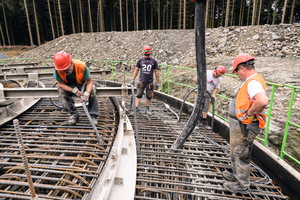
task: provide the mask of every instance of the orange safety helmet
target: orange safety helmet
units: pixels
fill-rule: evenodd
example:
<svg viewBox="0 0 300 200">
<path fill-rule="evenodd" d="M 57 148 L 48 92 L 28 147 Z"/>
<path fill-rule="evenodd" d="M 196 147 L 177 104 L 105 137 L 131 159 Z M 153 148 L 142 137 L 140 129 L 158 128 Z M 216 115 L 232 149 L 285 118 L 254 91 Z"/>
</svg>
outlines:
<svg viewBox="0 0 300 200">
<path fill-rule="evenodd" d="M 220 65 L 216 67 L 215 70 L 216 74 L 220 77 L 223 76 L 224 73 L 225 75 L 226 69 L 224 66 Z"/>
<path fill-rule="evenodd" d="M 249 60 L 255 61 L 255 58 L 252 56 L 248 54 L 243 54 L 239 55 L 234 59 L 233 64 L 233 68 L 232 73 L 235 73 L 235 71 L 238 65 L 242 63 L 246 63 L 247 61 L 251 61 Z"/>
<path fill-rule="evenodd" d="M 151 50 L 152 51 L 150 46 L 144 46 L 143 49 L 143 53 L 146 54 L 151 54 Z"/>
<path fill-rule="evenodd" d="M 56 70 L 61 71 L 68 69 L 68 68 L 70 65 L 72 59 L 71 55 L 63 51 L 59 51 L 61 52 L 56 53 L 54 57 L 54 62 Z"/>
</svg>

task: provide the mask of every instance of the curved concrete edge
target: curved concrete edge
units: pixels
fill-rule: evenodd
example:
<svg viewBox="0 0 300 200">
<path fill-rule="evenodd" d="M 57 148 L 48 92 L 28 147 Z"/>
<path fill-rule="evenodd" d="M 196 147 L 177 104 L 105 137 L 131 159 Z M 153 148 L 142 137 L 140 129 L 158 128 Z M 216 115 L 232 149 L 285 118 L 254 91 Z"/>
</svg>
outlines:
<svg viewBox="0 0 300 200">
<path fill-rule="evenodd" d="M 287 163 L 257 141 L 255 141 L 253 147 L 252 158 L 257 160 L 264 165 L 262 167 L 268 169 L 268 172 L 272 174 L 271 178 L 275 177 L 279 178 L 282 183 L 286 187 L 290 189 L 296 196 L 300 196 L 300 173 L 297 171 Z M 229 127 L 229 123 L 218 117 L 214 115 L 214 132 L 218 133 L 229 142 L 230 134 Z M 160 99 L 169 104 L 179 109 L 183 100 L 157 91 L 155 91 L 153 96 L 157 99 Z M 193 104 L 186 102 L 183 108 L 183 112 L 192 113 L 193 108 Z M 211 120 L 212 114 L 208 112 L 208 121 L 211 125 Z M 279 184 L 280 188 L 284 186 Z"/>
<path fill-rule="evenodd" d="M 130 200 L 134 199 L 135 187 L 136 182 L 137 162 L 136 147 L 134 133 L 130 121 L 125 114 L 119 106 L 120 113 L 119 111 L 119 122 L 117 135 L 116 135 L 112 149 L 108 157 L 104 167 L 99 178 L 95 184 L 89 196 L 88 200 L 119 200 L 120 198 L 126 200 Z"/>
</svg>

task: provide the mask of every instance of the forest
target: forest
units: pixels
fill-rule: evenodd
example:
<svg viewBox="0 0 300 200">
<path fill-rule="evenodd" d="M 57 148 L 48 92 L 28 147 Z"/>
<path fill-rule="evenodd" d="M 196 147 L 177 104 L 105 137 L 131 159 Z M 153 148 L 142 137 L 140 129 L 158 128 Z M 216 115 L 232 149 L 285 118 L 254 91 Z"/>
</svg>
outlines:
<svg viewBox="0 0 300 200">
<path fill-rule="evenodd" d="M 40 45 L 61 36 L 76 33 L 91 32 L 132 31 L 142 30 L 181 29 L 193 29 L 195 16 L 195 2 L 188 0 L 0 0 L 0 46 L 13 45 Z M 236 26 L 245 26 L 270 24 L 271 25 L 283 23 L 290 24 L 299 23 L 300 19 L 300 0 L 207 0 L 206 19 L 206 27 L 210 28 Z"/>
</svg>

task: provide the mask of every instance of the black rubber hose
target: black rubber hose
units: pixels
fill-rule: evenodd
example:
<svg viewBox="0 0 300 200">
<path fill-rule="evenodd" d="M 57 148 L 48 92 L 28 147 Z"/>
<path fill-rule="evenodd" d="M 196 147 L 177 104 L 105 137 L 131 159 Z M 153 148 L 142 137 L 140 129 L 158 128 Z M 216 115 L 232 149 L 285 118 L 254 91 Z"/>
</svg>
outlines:
<svg viewBox="0 0 300 200">
<path fill-rule="evenodd" d="M 134 113 L 135 126 L 136 140 L 137 151 L 137 155 L 140 155 L 140 148 L 139 141 L 138 128 L 137 117 L 137 113 L 135 104 L 135 100 L 134 87 L 135 86 L 131 85 L 132 97 L 132 101 Z"/>
<path fill-rule="evenodd" d="M 89 121 L 93 128 L 97 136 L 99 144 L 102 146 L 103 144 L 102 140 L 96 126 L 95 125 L 89 113 L 84 100 L 83 99 L 82 105 L 85 112 L 89 120 Z M 82 93 L 84 93 L 86 86 L 86 82 L 85 82 L 82 87 L 81 90 Z M 82 99 L 82 96 L 81 97 Z"/>
<path fill-rule="evenodd" d="M 204 97 L 204 93 L 206 90 L 206 83 L 207 81 L 206 72 L 205 37 L 205 28 L 206 0 L 196 0 L 195 17 L 196 26 L 195 27 L 195 48 L 196 52 L 197 74 L 197 99 L 195 103 L 194 109 L 192 114 L 183 130 L 171 147 L 171 151 L 175 150 L 182 147 L 184 143 L 194 129 L 201 115 L 203 108 Z"/>
<path fill-rule="evenodd" d="M 64 107 L 57 105 L 57 104 L 53 102 L 52 98 L 50 98 L 50 102 L 55 106 L 58 108 L 64 109 L 62 108 Z M 57 85 L 57 82 L 56 82 L 50 87 L 53 88 Z"/>
<path fill-rule="evenodd" d="M 196 90 L 197 88 L 197 87 L 193 89 L 188 92 L 185 96 L 181 105 L 181 107 L 178 121 L 180 123 L 182 111 L 183 110 L 183 106 L 185 103 L 185 101 L 190 94 L 192 92 Z"/>
</svg>

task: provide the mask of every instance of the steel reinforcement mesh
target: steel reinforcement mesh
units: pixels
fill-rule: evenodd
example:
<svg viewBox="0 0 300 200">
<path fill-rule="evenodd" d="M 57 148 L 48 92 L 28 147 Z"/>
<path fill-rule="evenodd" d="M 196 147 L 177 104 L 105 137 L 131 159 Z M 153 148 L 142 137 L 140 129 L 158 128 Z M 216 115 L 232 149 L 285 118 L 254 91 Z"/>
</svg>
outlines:
<svg viewBox="0 0 300 200">
<path fill-rule="evenodd" d="M 230 170 L 229 145 L 220 135 L 204 128 L 200 126 L 195 128 L 193 134 L 189 136 L 182 149 L 175 153 L 169 151 L 171 146 L 181 132 L 188 119 L 186 115 L 182 115 L 182 123 L 178 123 L 176 117 L 173 112 L 167 109 L 163 102 L 154 99 L 151 101 L 150 112 L 146 112 L 144 101 L 140 104 L 138 114 L 138 129 L 140 149 L 140 154 L 138 158 L 135 199 L 151 199 L 188 200 L 225 199 L 273 199 L 289 199 L 289 197 L 282 194 L 280 188 L 272 183 L 268 176 L 258 167 L 253 163 L 251 174 L 251 183 L 250 191 L 246 194 L 235 194 L 228 191 L 222 186 L 225 181 L 222 175 L 223 170 Z M 130 115 L 130 121 L 134 127 L 134 116 Z M 179 113 L 179 109 L 171 108 L 175 113 Z"/>
<path fill-rule="evenodd" d="M 32 178 L 36 194 L 42 199 L 86 199 L 90 193 L 102 170 L 112 146 L 117 131 L 118 117 L 112 103 L 107 100 L 99 102 L 100 114 L 98 121 L 97 129 L 103 141 L 103 146 L 99 145 L 98 139 L 85 114 L 82 108 L 76 108 L 81 114 L 76 126 L 66 126 L 69 116 L 61 109 L 54 106 L 46 99 L 42 99 L 38 103 L 23 114 L 18 117 L 20 128 Z M 0 127 L 0 170 L 0 199 L 30 199 L 30 193 L 26 177 L 17 139 L 12 122 L 10 122 Z"/>
</svg>

